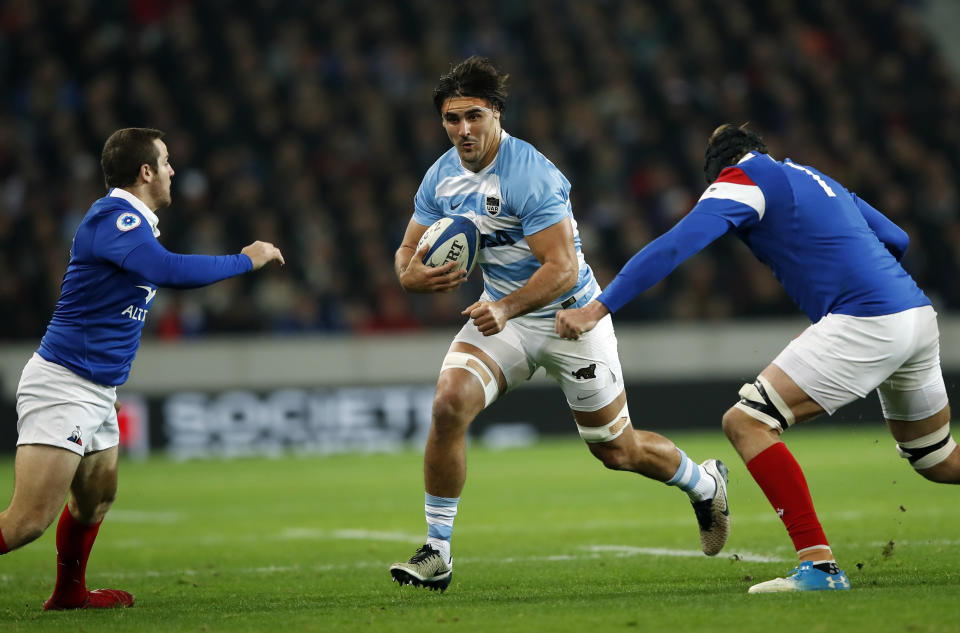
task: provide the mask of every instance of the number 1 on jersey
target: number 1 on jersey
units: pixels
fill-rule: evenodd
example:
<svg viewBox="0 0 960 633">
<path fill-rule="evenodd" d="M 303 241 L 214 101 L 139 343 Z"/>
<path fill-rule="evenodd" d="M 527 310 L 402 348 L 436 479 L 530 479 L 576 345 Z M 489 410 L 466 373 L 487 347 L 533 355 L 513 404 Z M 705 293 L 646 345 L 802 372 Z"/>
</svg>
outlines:
<svg viewBox="0 0 960 633">
<path fill-rule="evenodd" d="M 813 178 L 825 192 L 830 197 L 836 197 L 836 195 L 830 187 L 819 175 L 804 167 L 791 162 L 784 161 L 784 164 L 807 174 Z"/>
</svg>

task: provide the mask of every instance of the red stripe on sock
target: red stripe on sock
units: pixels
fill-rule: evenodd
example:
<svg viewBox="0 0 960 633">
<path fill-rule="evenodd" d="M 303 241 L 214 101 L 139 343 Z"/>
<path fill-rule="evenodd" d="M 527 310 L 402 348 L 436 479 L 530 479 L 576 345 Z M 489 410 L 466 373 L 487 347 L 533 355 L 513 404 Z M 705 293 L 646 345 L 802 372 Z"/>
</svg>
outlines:
<svg viewBox="0 0 960 633">
<path fill-rule="evenodd" d="M 760 453 L 746 464 L 754 479 L 759 485 L 785 525 L 797 551 L 811 547 L 829 545 L 815 511 L 806 480 L 799 465 L 784 443 L 778 442 Z"/>
<path fill-rule="evenodd" d="M 3 538 L 2 532 L 0 532 L 0 555 L 2 555 L 8 552 L 9 550 Z"/>
<path fill-rule="evenodd" d="M 86 598 L 88 593 L 85 583 L 85 571 L 90 552 L 102 522 L 90 525 L 77 521 L 69 511 L 69 506 L 65 506 L 58 523 L 56 535 L 57 557 L 57 580 L 52 599 L 61 606 L 79 606 Z"/>
</svg>

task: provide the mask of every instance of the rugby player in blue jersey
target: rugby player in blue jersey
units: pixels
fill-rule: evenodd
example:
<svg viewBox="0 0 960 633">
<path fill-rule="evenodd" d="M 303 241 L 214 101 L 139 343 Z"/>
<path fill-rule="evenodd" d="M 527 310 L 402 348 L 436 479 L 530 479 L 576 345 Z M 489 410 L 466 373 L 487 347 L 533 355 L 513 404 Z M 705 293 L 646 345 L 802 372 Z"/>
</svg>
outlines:
<svg viewBox="0 0 960 633">
<path fill-rule="evenodd" d="M 885 419 L 900 454 L 925 478 L 940 483 L 960 483 L 960 451 L 949 430 L 950 411 L 939 360 L 939 330 L 931 302 L 899 263 L 908 245 L 908 235 L 882 214 L 833 179 L 811 167 L 769 157 L 763 139 L 747 128 L 724 124 L 711 135 L 705 157 L 705 174 L 709 186 L 690 213 L 635 255 L 597 299 L 584 307 L 556 314 L 556 332 L 574 340 L 671 272 L 676 266 L 727 232 L 735 233 L 774 274 L 812 323 L 760 373 L 755 383 L 742 386 L 739 401 L 723 415 L 723 429 L 784 524 L 794 544 L 800 563 L 789 575 L 751 586 L 750 593 L 850 589 L 850 581 L 838 565 L 817 517 L 802 470 L 779 436 L 792 425 L 835 410 L 877 389 Z"/>
<path fill-rule="evenodd" d="M 579 431 L 592 453 L 611 469 L 632 471 L 686 490 L 695 508 L 703 552 L 713 556 L 724 546 L 729 528 L 725 488 L 726 466 L 712 459 L 698 466 L 664 436 L 631 428 L 614 331 L 609 317 L 581 342 L 564 341 L 553 331 L 553 315 L 563 307 L 584 306 L 600 292 L 597 283 L 581 252 L 580 239 L 569 201 L 570 183 L 550 161 L 529 144 L 506 133 L 501 126 L 507 79 L 487 60 L 474 56 L 453 67 L 434 90 L 434 103 L 452 146 L 427 172 L 416 195 L 413 214 L 395 258 L 396 272 L 402 287 L 409 292 L 445 292 L 462 285 L 465 274 L 452 271 L 453 263 L 435 268 L 425 266 L 416 245 L 429 226 L 444 216 L 463 215 L 475 222 L 482 236 L 478 259 L 485 287 L 482 297 L 462 312 L 469 320 L 458 333 L 441 365 L 424 459 L 426 542 L 409 561 L 392 564 L 390 571 L 395 582 L 445 590 L 453 574 L 450 547 L 453 524 L 466 475 L 466 431 L 473 419 L 500 395 L 525 382 L 539 366 L 562 387 Z"/>
<path fill-rule="evenodd" d="M 38 349 L 23 369 L 17 392 L 18 436 L 13 497 L 8 508 L 0 514 L 0 555 L 37 539 L 53 521 L 69 491 L 70 496 L 57 525 L 57 581 L 52 596 L 45 602 L 44 609 L 131 607 L 135 598 L 123 590 L 85 588 L 85 567 L 101 523 L 116 496 L 119 435 L 116 388 L 127 380 L 147 314 L 159 287 L 193 288 L 255 270 L 274 260 L 284 264 L 281 252 L 272 244 L 258 241 L 242 249 L 239 255 L 211 256 L 173 254 L 160 246 L 157 211 L 171 204 L 171 179 L 174 174 L 161 131 L 143 128 L 116 130 L 104 144 L 101 162 L 108 194 L 94 203 L 77 228 L 56 308 Z"/>
</svg>

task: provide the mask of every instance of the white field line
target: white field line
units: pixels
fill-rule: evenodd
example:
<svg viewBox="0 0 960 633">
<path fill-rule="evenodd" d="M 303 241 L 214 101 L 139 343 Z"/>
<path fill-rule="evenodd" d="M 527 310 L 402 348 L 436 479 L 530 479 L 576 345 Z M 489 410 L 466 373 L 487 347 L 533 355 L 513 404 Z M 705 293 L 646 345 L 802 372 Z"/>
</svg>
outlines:
<svg viewBox="0 0 960 633">
<path fill-rule="evenodd" d="M 652 548 L 627 545 L 592 545 L 579 548 L 585 553 L 495 558 L 487 557 L 457 558 L 457 564 L 502 564 L 540 562 L 546 563 L 601 559 L 610 557 L 627 558 L 636 556 L 705 558 L 700 551 L 665 548 Z M 277 573 L 346 571 L 371 568 L 387 568 L 388 564 L 383 561 L 360 561 L 347 564 L 332 564 L 280 566 L 265 566 L 230 569 L 219 569 L 205 570 L 185 569 L 96 572 L 87 575 L 91 578 L 115 579 L 153 577 L 196 577 L 228 571 L 233 574 L 255 574 L 264 575 Z M 422 536 L 388 532 L 374 532 L 366 533 L 362 530 L 345 529 L 328 532 L 316 530 L 316 538 L 344 539 L 371 538 L 377 534 L 386 535 L 390 541 L 402 540 L 417 543 L 422 541 Z M 735 558 L 748 562 L 785 562 L 794 560 L 792 551 L 782 557 L 746 552 L 726 552 L 712 560 L 728 560 Z M 931 540 L 908 540 L 896 541 L 896 545 L 913 547 L 926 546 L 960 546 L 960 539 L 935 539 Z M 18 577 L 7 574 L 0 574 L 0 585 L 19 581 Z M 872 547 L 881 547 L 887 543 L 878 541 L 865 544 Z M 292 532 L 299 537 L 305 536 L 299 528 L 291 528 Z"/>
<path fill-rule="evenodd" d="M 609 557 L 620 558 L 628 558 L 638 556 L 700 557 L 706 559 L 702 552 L 691 550 L 673 550 L 666 548 L 642 548 L 630 546 L 609 545 L 583 546 L 584 553 L 574 554 L 510 557 L 495 558 L 489 557 L 466 558 L 456 557 L 456 564 L 506 564 L 540 562 L 549 563 L 604 559 Z M 232 574 L 272 574 L 276 573 L 345 571 L 370 568 L 381 568 L 386 570 L 390 564 L 381 561 L 359 561 L 354 563 L 344 564 L 334 564 L 248 567 L 228 570 Z M 152 570 L 132 572 L 107 572 L 87 575 L 94 578 L 127 578 L 180 576 L 195 577 L 227 571 L 223 569 L 202 570 L 188 569 L 177 570 Z M 787 559 L 753 554 L 738 554 L 740 559 L 752 562 L 783 562 Z M 714 560 L 730 560 L 731 556 L 716 557 Z"/>
<path fill-rule="evenodd" d="M 666 548 L 657 548 L 620 545 L 595 545 L 584 547 L 589 551 L 599 553 L 613 553 L 621 557 L 628 557 L 638 555 L 643 555 L 659 557 L 689 557 L 694 558 L 705 557 L 701 550 L 685 550 Z M 747 562 L 783 562 L 788 559 L 777 556 L 771 556 L 747 552 L 731 552 L 718 558 L 727 559 L 734 557 Z"/>
</svg>

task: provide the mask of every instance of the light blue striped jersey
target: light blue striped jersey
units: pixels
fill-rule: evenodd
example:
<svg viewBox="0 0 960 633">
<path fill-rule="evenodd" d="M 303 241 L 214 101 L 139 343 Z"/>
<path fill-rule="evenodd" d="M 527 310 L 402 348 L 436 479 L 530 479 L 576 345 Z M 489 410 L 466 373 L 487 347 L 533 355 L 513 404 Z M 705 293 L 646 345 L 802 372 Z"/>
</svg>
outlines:
<svg viewBox="0 0 960 633">
<path fill-rule="evenodd" d="M 570 183 L 548 159 L 527 142 L 515 138 L 503 131 L 497 155 L 492 163 L 477 173 L 463 167 L 455 147 L 443 154 L 426 173 L 415 197 L 414 221 L 426 227 L 445 216 L 464 215 L 476 223 L 481 235 L 478 262 L 483 273 L 484 289 L 483 299 L 496 301 L 522 287 L 541 265 L 528 246 L 526 238 L 569 217 L 572 224 L 579 271 L 576 286 L 539 310 L 532 311 L 528 316 L 551 317 L 562 307 L 573 308 L 585 305 L 600 291 L 592 271 L 584 260 L 577 223 L 573 217 L 569 197 Z"/>
</svg>

